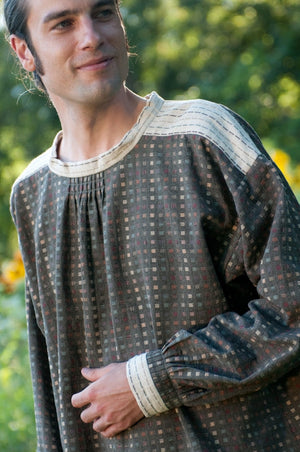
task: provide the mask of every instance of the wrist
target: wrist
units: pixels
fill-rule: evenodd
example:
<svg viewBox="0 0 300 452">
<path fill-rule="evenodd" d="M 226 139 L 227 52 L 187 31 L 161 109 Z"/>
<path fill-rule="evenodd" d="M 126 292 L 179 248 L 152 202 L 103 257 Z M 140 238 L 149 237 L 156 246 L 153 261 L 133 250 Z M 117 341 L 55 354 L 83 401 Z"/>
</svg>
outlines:
<svg viewBox="0 0 300 452">
<path fill-rule="evenodd" d="M 147 353 L 135 356 L 127 362 L 126 372 L 129 385 L 132 392 L 133 393 L 138 404 L 145 417 L 149 417 L 168 411 L 168 408 L 162 399 L 153 381 L 148 365 L 147 358 Z"/>
</svg>

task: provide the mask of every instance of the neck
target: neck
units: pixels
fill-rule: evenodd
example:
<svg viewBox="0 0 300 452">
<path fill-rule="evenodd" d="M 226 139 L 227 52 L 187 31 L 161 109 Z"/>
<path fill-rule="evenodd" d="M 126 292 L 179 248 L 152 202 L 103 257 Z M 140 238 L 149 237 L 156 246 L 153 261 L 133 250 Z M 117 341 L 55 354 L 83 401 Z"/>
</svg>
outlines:
<svg viewBox="0 0 300 452">
<path fill-rule="evenodd" d="M 105 105 L 87 106 L 68 106 L 68 108 L 62 108 L 54 103 L 56 108 L 62 125 L 63 137 L 59 151 L 59 158 L 64 161 L 83 161 L 100 155 L 119 143 L 127 132 L 133 127 L 146 103 L 145 99 L 138 96 L 131 91 L 125 88 L 116 98 Z"/>
</svg>

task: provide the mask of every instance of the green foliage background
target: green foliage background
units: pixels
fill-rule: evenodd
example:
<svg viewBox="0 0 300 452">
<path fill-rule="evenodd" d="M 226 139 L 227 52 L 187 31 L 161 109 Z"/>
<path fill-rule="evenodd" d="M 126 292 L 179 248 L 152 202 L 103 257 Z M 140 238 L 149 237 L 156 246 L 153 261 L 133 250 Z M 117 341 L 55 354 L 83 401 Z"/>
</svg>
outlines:
<svg viewBox="0 0 300 452">
<path fill-rule="evenodd" d="M 36 449 L 34 416 L 31 385 L 30 380 L 30 372 L 27 348 L 27 339 L 26 324 L 24 316 L 24 289 L 22 283 L 14 294 L 8 295 L 4 293 L 0 290 L 0 404 L 1 408 L 0 413 L 0 450 L 3 452 L 32 452 Z"/>
<path fill-rule="evenodd" d="M 131 59 L 131 67 L 128 86 L 143 96 L 154 89 L 165 98 L 195 98 L 200 97 L 225 104 L 237 112 L 253 125 L 263 140 L 268 151 L 279 147 L 290 155 L 295 163 L 300 163 L 299 143 L 300 139 L 300 62 L 299 53 L 300 31 L 300 0 L 154 0 L 147 2 L 136 0 L 123 0 L 122 9 L 132 53 L 137 53 Z M 54 135 L 60 127 L 55 112 L 43 96 L 28 93 L 18 78 L 19 70 L 2 33 L 0 40 L 0 212 L 1 219 L 0 263 L 12 254 L 16 247 L 16 235 L 9 213 L 9 196 L 12 183 L 27 163 L 51 144 Z M 18 292 L 10 296 L 0 293 L 0 403 L 3 408 L 0 413 L 0 451 L 34 451 L 34 426 L 24 318 L 23 296 Z"/>
</svg>

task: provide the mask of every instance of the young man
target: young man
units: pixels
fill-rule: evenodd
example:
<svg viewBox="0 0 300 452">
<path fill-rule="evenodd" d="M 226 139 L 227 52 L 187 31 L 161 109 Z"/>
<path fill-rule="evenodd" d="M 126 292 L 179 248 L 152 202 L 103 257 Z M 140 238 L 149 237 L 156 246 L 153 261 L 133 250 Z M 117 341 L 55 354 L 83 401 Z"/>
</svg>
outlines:
<svg viewBox="0 0 300 452">
<path fill-rule="evenodd" d="M 205 101 L 179 102 L 165 101 L 155 93 L 144 99 L 128 90 L 125 83 L 128 69 L 127 42 L 117 0 L 39 0 L 5 0 L 5 13 L 12 46 L 25 70 L 34 73 L 39 86 L 46 91 L 58 113 L 62 127 L 51 148 L 33 161 L 13 185 L 11 210 L 18 232 L 26 270 L 28 324 L 39 450 L 90 451 L 253 451 L 271 450 L 296 451 L 299 443 L 299 391 L 300 209 L 290 189 L 271 161 L 254 132 L 241 118 L 224 107 Z"/>
</svg>

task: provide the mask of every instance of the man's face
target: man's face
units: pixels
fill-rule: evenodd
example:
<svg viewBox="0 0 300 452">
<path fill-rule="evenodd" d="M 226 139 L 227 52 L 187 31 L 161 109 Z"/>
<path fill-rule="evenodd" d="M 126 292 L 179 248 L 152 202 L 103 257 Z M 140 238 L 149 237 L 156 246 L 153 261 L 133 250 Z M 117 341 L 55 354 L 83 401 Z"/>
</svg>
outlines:
<svg viewBox="0 0 300 452">
<path fill-rule="evenodd" d="M 40 0 L 36 6 L 36 0 L 26 0 L 28 4 L 28 17 L 27 26 L 34 51 L 32 57 L 33 68 L 38 71 L 50 97 L 54 103 L 63 101 L 87 104 L 91 103 L 95 104 L 110 101 L 123 85 L 128 73 L 128 65 L 127 44 L 123 25 L 116 6 L 114 0 Z"/>
</svg>

